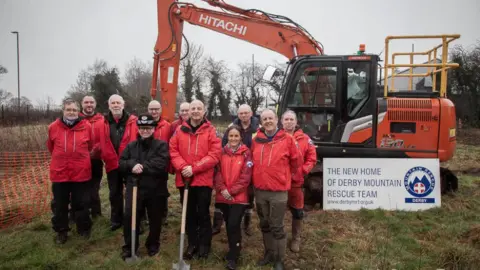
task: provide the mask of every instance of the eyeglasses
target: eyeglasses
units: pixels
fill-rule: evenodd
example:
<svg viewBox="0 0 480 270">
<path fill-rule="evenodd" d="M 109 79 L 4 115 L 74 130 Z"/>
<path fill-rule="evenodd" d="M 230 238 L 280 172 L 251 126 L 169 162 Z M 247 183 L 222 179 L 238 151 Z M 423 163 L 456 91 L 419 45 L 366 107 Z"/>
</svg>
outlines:
<svg viewBox="0 0 480 270">
<path fill-rule="evenodd" d="M 150 131 L 154 129 L 151 127 L 139 127 L 139 130 L 142 131 Z"/>
</svg>

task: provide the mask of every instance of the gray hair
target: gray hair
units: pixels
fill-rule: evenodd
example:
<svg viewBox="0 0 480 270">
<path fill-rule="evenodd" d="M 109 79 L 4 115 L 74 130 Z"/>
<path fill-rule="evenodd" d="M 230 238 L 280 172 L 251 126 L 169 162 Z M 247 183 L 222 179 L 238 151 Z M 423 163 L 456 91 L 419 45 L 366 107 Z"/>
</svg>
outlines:
<svg viewBox="0 0 480 270">
<path fill-rule="evenodd" d="M 114 94 L 109 97 L 108 102 L 110 104 L 113 98 L 119 98 L 122 104 L 126 103 L 125 102 L 122 96 L 121 96 L 117 94 Z"/>
<path fill-rule="evenodd" d="M 78 102 L 71 98 L 67 98 L 62 101 L 62 110 L 64 110 L 67 105 L 74 104 L 77 108 L 78 110 L 80 107 L 78 103 Z"/>
<path fill-rule="evenodd" d="M 252 112 L 252 111 L 251 107 L 247 104 L 244 104 L 240 105 L 237 111 L 237 114 L 239 110 L 240 112 L 240 109 L 247 109 L 248 112 Z"/>
<path fill-rule="evenodd" d="M 288 114 L 292 114 L 295 118 L 297 121 L 297 116 L 295 112 L 292 110 L 289 109 L 285 111 L 282 115 L 282 120 L 284 116 Z"/>
</svg>

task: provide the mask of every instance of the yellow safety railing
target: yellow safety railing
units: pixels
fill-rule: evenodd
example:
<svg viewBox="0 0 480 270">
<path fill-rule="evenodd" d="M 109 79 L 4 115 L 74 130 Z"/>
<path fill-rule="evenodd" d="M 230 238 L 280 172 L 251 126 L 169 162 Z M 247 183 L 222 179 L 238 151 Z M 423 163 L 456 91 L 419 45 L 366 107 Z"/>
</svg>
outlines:
<svg viewBox="0 0 480 270">
<path fill-rule="evenodd" d="M 413 77 L 425 77 L 433 75 L 432 86 L 432 91 L 436 91 L 436 74 L 441 72 L 440 97 L 446 97 L 447 79 L 447 70 L 451 68 L 456 68 L 460 65 L 457 63 L 448 63 L 448 44 L 454 40 L 460 38 L 460 35 L 456 34 L 450 35 L 444 34 L 446 35 L 418 35 L 396 36 L 388 36 L 385 40 L 385 50 L 384 73 L 383 77 L 384 81 L 384 96 L 387 97 L 388 91 L 394 91 L 394 77 L 409 77 L 409 85 L 408 89 L 410 92 L 413 88 Z M 398 40 L 401 39 L 441 39 L 442 43 L 430 50 L 423 52 L 410 52 L 392 53 L 392 64 L 389 63 L 389 46 L 390 40 Z M 427 64 L 414 64 L 414 55 L 428 55 L 428 60 Z M 395 56 L 410 56 L 410 64 L 395 64 Z M 409 74 L 396 74 L 394 69 L 399 67 L 409 67 Z M 414 67 L 426 67 L 428 68 L 426 73 L 413 73 Z M 441 48 L 442 59 L 441 63 L 437 63 L 437 51 Z M 388 76 L 389 78 L 388 71 L 390 68 L 392 72 L 391 77 L 391 86 L 389 90 Z"/>
</svg>

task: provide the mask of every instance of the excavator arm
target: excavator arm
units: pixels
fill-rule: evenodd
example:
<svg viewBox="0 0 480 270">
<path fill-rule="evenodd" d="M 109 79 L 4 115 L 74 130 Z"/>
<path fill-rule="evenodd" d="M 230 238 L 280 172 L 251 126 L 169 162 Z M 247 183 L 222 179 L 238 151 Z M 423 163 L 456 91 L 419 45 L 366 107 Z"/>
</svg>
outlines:
<svg viewBox="0 0 480 270">
<path fill-rule="evenodd" d="M 270 14 L 256 10 L 245 10 L 229 5 L 222 1 L 206 0 L 209 4 L 228 11 L 221 12 L 197 7 L 193 4 L 180 2 L 173 0 L 157 0 L 158 28 L 158 35 L 154 51 L 154 62 L 152 78 L 151 98 L 156 99 L 158 78 L 160 72 L 160 84 L 162 111 L 162 117 L 168 121 L 173 121 L 176 107 L 176 101 L 183 32 L 183 25 L 185 21 L 191 24 L 200 26 L 238 39 L 246 41 L 279 53 L 290 59 L 303 55 L 323 55 L 323 47 L 309 33 L 300 26 L 286 17 Z"/>
</svg>

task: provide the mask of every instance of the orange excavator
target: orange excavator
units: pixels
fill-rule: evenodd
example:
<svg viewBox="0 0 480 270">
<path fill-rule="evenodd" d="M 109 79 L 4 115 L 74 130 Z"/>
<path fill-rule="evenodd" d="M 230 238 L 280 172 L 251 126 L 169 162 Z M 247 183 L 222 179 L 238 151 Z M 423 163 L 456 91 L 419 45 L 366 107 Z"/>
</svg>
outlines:
<svg viewBox="0 0 480 270">
<path fill-rule="evenodd" d="M 287 109 L 295 111 L 301 128 L 309 135 L 316 146 L 319 164 L 309 177 L 321 179 L 323 157 L 387 158 L 438 158 L 442 163 L 453 158 L 456 146 L 456 117 L 454 104 L 446 97 L 447 69 L 459 67 L 457 63 L 449 63 L 447 59 L 449 43 L 461 36 L 457 35 L 405 36 L 388 36 L 385 40 L 383 67 L 379 55 L 367 54 L 363 43 L 355 54 L 343 55 L 325 55 L 323 46 L 302 26 L 285 16 L 268 13 L 257 9 L 242 9 L 228 4 L 221 0 L 202 0 L 221 10 L 203 9 L 192 4 L 170 0 L 157 0 L 158 16 L 158 35 L 154 51 L 154 62 L 151 95 L 154 100 L 159 91 L 163 108 L 162 117 L 170 121 L 174 120 L 182 43 L 184 22 L 206 28 L 257 45 L 284 55 L 289 60 L 286 71 L 277 71 L 273 66 L 266 69 L 264 79 L 270 79 L 274 75 L 283 74 L 281 101 L 276 110 L 280 116 Z M 441 44 L 426 52 L 405 52 L 389 54 L 390 41 L 400 39 L 441 39 Z M 457 179 L 449 170 L 441 168 L 441 192 L 457 189 Z M 412 58 L 417 55 L 428 56 L 428 63 L 415 64 Z M 410 56 L 410 64 L 395 64 L 395 57 Z M 406 71 L 395 73 L 396 68 L 410 68 Z M 437 59 L 437 53 L 441 53 L 441 59 Z M 156 88 L 160 76 L 159 90 Z M 424 73 L 414 73 L 420 69 Z M 440 86 L 437 82 L 438 74 L 440 81 Z"/>
</svg>

